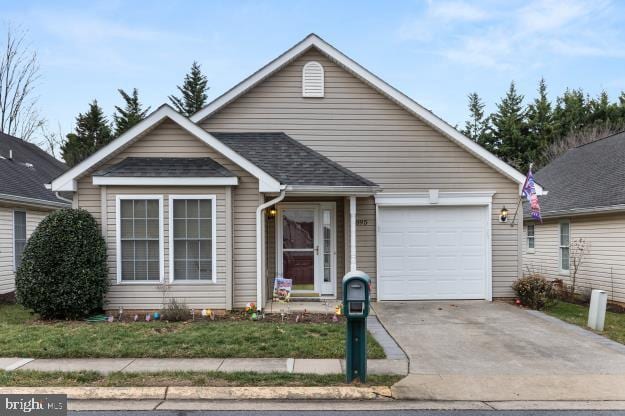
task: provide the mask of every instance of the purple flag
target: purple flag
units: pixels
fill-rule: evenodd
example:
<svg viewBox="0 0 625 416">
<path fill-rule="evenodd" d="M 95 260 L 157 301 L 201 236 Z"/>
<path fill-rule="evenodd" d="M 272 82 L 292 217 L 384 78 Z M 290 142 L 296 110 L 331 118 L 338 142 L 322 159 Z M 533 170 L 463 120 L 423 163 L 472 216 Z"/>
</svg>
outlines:
<svg viewBox="0 0 625 416">
<path fill-rule="evenodd" d="M 522 195 L 530 204 L 530 209 L 531 217 L 542 222 L 539 204 L 535 186 L 535 180 L 532 172 L 530 167 L 525 183 L 522 190 Z"/>
</svg>

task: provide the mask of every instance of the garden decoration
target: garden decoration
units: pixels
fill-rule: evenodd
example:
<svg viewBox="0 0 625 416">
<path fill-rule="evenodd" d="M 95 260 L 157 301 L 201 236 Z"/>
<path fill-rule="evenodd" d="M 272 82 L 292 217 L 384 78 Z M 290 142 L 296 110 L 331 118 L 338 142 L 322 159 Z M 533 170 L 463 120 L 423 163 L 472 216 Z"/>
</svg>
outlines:
<svg viewBox="0 0 625 416">
<path fill-rule="evenodd" d="M 340 316 L 342 313 L 342 304 L 340 304 L 335 307 L 335 315 Z"/>
<path fill-rule="evenodd" d="M 108 316 L 107 321 L 107 322 L 111 323 L 114 322 L 114 318 L 112 315 Z"/>
<path fill-rule="evenodd" d="M 254 322 L 255 321 L 258 319 L 258 316 L 256 312 L 254 312 L 253 314 L 252 312 L 251 318 Z"/>
<path fill-rule="evenodd" d="M 106 315 L 100 314 L 101 315 L 96 315 L 86 318 L 85 321 L 89 323 L 94 323 L 105 322 L 109 319 L 108 318 Z"/>
<path fill-rule="evenodd" d="M 213 314 L 211 309 L 206 308 L 201 310 L 201 315 L 204 317 L 211 317 L 212 315 Z"/>
<path fill-rule="evenodd" d="M 133 318 L 134 322 L 135 322 L 137 321 L 139 317 L 138 314 L 135 314 Z"/>
<path fill-rule="evenodd" d="M 160 318 L 160 313 L 158 312 L 154 312 L 153 316 L 154 320 L 159 320 Z"/>
<path fill-rule="evenodd" d="M 121 307 L 119 308 L 118 317 L 118 321 L 122 321 L 123 311 L 123 307 Z"/>
<path fill-rule="evenodd" d="M 145 317 L 146 322 L 149 322 L 151 319 L 151 314 L 149 313 L 147 313 Z"/>
<path fill-rule="evenodd" d="M 194 321 L 195 319 L 195 309 L 191 309 L 192 320 Z"/>
<path fill-rule="evenodd" d="M 335 322 L 339 322 L 339 319 L 337 315 L 335 313 L 332 317 L 332 321 Z"/>
</svg>

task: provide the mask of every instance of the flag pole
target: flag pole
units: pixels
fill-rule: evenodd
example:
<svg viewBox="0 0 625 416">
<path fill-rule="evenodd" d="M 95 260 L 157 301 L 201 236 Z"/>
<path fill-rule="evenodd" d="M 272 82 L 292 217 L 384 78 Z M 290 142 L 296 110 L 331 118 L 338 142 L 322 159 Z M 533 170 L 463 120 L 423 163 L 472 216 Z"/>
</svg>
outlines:
<svg viewBox="0 0 625 416">
<path fill-rule="evenodd" d="M 521 204 L 523 196 L 523 190 L 525 187 L 527 183 L 529 176 L 530 175 L 527 175 L 524 183 L 522 189 L 521 193 L 518 200 L 513 218 L 510 224 L 511 227 L 513 227 L 517 216 L 519 207 Z M 530 173 L 531 171 L 534 163 L 530 163 L 529 170 Z"/>
</svg>

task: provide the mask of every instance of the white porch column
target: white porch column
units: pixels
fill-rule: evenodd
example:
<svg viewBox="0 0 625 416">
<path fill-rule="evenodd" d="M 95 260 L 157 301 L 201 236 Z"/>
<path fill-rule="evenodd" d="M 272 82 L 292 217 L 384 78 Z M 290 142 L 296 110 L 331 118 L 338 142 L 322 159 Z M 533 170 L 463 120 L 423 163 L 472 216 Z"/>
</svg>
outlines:
<svg viewBox="0 0 625 416">
<path fill-rule="evenodd" d="M 350 204 L 350 271 L 354 271 L 357 270 L 356 257 L 357 252 L 356 251 L 356 196 L 349 196 Z"/>
</svg>

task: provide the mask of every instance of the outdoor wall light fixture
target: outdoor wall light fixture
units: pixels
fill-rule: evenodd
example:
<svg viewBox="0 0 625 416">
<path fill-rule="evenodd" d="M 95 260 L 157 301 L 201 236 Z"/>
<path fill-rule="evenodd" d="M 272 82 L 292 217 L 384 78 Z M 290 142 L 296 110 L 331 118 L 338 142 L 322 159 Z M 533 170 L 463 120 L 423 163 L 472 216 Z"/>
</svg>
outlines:
<svg viewBox="0 0 625 416">
<path fill-rule="evenodd" d="M 276 216 L 277 212 L 276 208 L 275 207 L 271 207 L 268 211 L 268 217 L 270 218 L 274 218 Z"/>
<path fill-rule="evenodd" d="M 499 221 L 503 223 L 507 222 L 508 215 L 508 211 L 506 207 L 505 206 L 501 209 L 500 214 Z"/>
</svg>

